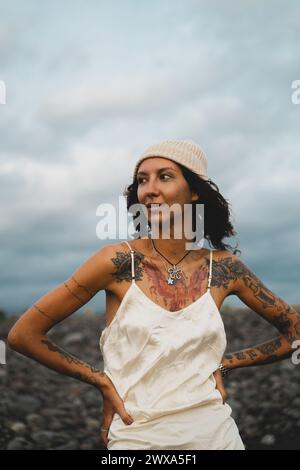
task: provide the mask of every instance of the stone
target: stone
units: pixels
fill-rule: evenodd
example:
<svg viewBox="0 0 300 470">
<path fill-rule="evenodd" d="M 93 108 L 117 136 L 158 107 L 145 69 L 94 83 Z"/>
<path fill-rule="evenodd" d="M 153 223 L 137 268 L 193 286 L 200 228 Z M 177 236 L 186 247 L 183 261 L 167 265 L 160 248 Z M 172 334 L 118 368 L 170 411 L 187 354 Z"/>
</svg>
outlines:
<svg viewBox="0 0 300 470">
<path fill-rule="evenodd" d="M 7 449 L 8 450 L 29 450 L 34 448 L 33 444 L 29 442 L 29 441 L 22 437 L 17 437 L 8 442 Z"/>
<path fill-rule="evenodd" d="M 275 436 L 271 434 L 266 434 L 266 435 L 262 437 L 260 443 L 266 445 L 271 446 L 275 444 L 276 440 Z"/>
</svg>

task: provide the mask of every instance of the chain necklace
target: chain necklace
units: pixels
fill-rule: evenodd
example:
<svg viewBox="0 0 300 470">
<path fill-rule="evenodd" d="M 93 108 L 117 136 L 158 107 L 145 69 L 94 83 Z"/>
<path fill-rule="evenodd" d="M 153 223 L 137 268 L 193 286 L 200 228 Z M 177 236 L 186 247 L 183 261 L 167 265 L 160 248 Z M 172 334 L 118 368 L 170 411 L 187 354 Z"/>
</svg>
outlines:
<svg viewBox="0 0 300 470">
<path fill-rule="evenodd" d="M 167 283 L 171 285 L 176 285 L 177 280 L 182 278 L 181 277 L 182 275 L 186 276 L 185 275 L 182 269 L 177 267 L 178 264 L 189 254 L 191 250 L 188 251 L 176 264 L 172 263 L 163 255 L 159 252 L 155 246 L 153 241 L 151 237 L 150 239 L 152 244 L 152 246 L 156 252 L 170 264 L 173 266 L 169 268 L 167 268 L 167 267 L 163 260 L 162 258 L 162 260 L 168 273 Z"/>
</svg>

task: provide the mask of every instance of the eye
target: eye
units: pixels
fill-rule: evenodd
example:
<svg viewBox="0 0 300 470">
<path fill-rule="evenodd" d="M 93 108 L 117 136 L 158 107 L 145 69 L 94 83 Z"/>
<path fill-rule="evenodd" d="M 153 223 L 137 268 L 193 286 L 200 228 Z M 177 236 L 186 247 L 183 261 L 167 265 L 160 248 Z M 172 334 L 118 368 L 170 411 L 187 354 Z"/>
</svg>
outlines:
<svg viewBox="0 0 300 470">
<path fill-rule="evenodd" d="M 143 180 L 147 179 L 144 177 L 140 177 L 136 179 L 138 180 L 137 181 L 138 185 L 143 184 Z M 166 175 L 168 181 L 168 178 L 171 178 L 171 176 L 167 174 L 161 174 L 160 177 L 161 180 L 163 176 L 164 178 Z"/>
<path fill-rule="evenodd" d="M 171 178 L 171 176 L 167 174 L 162 174 L 159 176 L 163 177 L 164 176 L 168 176 L 166 177 Z"/>
</svg>

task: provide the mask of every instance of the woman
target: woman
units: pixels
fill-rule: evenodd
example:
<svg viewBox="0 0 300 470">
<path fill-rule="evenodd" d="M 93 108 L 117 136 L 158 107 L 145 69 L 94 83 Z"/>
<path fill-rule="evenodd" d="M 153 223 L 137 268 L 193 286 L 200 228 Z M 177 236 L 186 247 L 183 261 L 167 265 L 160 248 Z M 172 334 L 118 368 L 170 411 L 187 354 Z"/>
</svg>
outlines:
<svg viewBox="0 0 300 470">
<path fill-rule="evenodd" d="M 245 448 L 231 414 L 221 376 L 235 368 L 264 364 L 288 358 L 293 351 L 292 342 L 300 337 L 299 318 L 298 313 L 276 295 L 269 291 L 235 254 L 227 250 L 221 239 L 235 234 L 229 219 L 228 204 L 207 176 L 207 159 L 199 146 L 191 141 L 165 141 L 152 146 L 143 153 L 136 164 L 133 181 L 126 192 L 128 209 L 135 202 L 145 204 L 151 234 L 156 230 L 158 237 L 142 237 L 130 242 L 104 246 L 73 273 L 68 280 L 40 299 L 17 321 L 9 334 L 8 341 L 11 347 L 57 371 L 91 384 L 101 392 L 103 397 L 102 439 L 109 450 L 128 449 L 228 449 L 241 450 Z M 107 325 L 100 336 L 100 346 L 104 360 L 104 372 L 97 370 L 62 350 L 47 337 L 47 331 L 82 306 L 102 288 L 107 292 Z M 278 329 L 281 336 L 257 346 L 225 355 L 226 337 L 220 309 L 225 297 L 234 294 Z M 197 202 L 205 205 L 204 235 L 216 250 L 186 249 L 187 238 L 181 224 L 181 237 L 174 236 L 180 222 L 188 222 L 197 230 L 195 209 Z M 180 217 L 168 214 L 170 225 L 170 238 L 164 238 L 164 220 L 167 214 L 153 206 L 171 207 L 175 203 L 183 209 L 186 204 L 192 204 L 193 211 Z"/>
</svg>

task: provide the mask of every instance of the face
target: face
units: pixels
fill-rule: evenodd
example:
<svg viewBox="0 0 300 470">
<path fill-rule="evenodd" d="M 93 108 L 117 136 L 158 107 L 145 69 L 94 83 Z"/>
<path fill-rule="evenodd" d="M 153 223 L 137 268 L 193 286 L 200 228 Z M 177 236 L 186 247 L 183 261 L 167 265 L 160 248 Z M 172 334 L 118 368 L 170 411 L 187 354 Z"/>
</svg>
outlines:
<svg viewBox="0 0 300 470">
<path fill-rule="evenodd" d="M 137 175 L 138 187 L 137 194 L 139 203 L 147 205 L 157 203 L 171 205 L 176 203 L 180 205 L 183 213 L 184 205 L 198 199 L 197 193 L 192 193 L 187 182 L 184 177 L 179 166 L 174 161 L 160 157 L 151 157 L 142 161 L 138 169 Z M 151 221 L 155 221 L 155 217 L 161 220 L 163 216 L 161 210 L 148 208 L 148 213 L 151 217 Z"/>
</svg>

